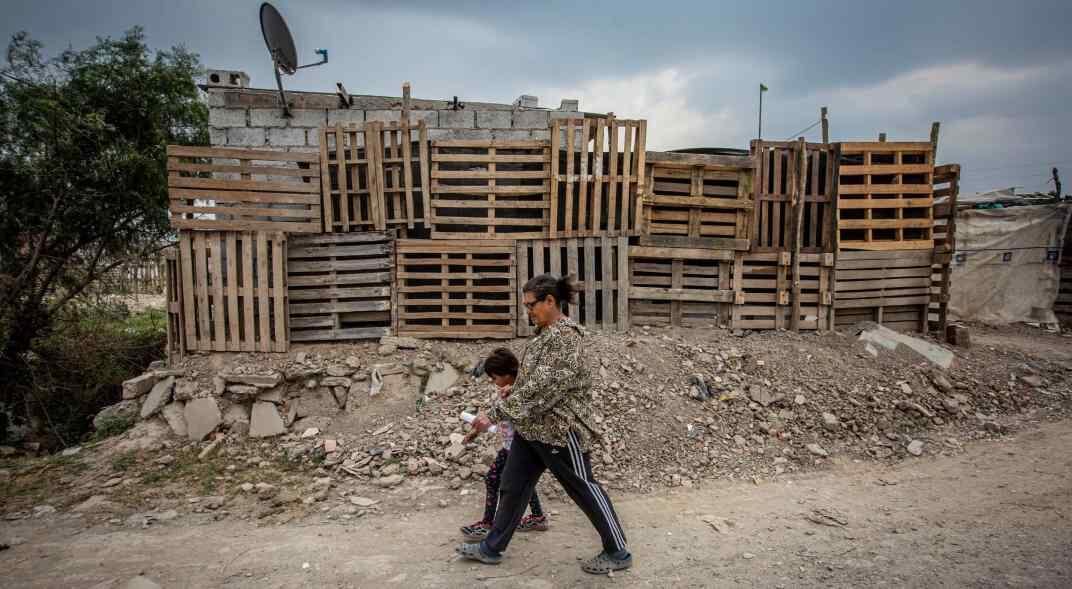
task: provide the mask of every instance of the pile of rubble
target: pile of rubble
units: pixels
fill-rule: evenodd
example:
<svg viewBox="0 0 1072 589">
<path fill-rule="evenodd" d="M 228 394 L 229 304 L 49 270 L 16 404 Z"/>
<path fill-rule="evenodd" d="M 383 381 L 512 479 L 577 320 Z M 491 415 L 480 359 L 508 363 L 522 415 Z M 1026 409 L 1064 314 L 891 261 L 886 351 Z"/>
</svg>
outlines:
<svg viewBox="0 0 1072 589">
<path fill-rule="evenodd" d="M 840 455 L 885 459 L 955 450 L 960 442 L 954 437 L 936 438 L 931 432 L 938 426 L 962 424 L 970 436 L 1000 433 L 999 413 L 1071 400 L 1069 367 L 984 349 L 959 350 L 949 370 L 902 346 L 890 351 L 849 334 L 733 333 L 721 330 L 674 330 L 638 329 L 625 334 L 593 333 L 586 344 L 598 375 L 593 392 L 596 422 L 604 432 L 603 444 L 592 452 L 597 475 L 612 488 L 646 491 L 657 486 L 692 486 L 707 478 L 773 478 Z M 435 477 L 455 489 L 484 475 L 501 442 L 491 434 L 465 444 L 460 412 L 475 412 L 487 405 L 492 388 L 474 369 L 480 358 L 502 343 L 461 343 L 385 338 L 380 343 L 300 348 L 287 355 L 249 354 L 192 356 L 171 369 L 157 368 L 124 384 L 124 401 L 98 414 L 98 423 L 121 415 L 166 422 L 171 431 L 210 452 L 221 444 L 239 446 L 247 438 L 272 438 L 270 449 L 289 461 L 379 487 L 393 487 L 412 477 Z M 520 354 L 525 341 L 506 342 Z"/>
</svg>

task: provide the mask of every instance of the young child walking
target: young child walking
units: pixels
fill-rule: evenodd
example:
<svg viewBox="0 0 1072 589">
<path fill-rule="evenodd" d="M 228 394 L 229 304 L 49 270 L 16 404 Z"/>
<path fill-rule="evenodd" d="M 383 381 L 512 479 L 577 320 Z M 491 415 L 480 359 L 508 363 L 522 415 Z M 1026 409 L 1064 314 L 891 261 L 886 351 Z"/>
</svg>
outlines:
<svg viewBox="0 0 1072 589">
<path fill-rule="evenodd" d="M 479 521 L 461 528 L 464 537 L 470 541 L 479 541 L 484 539 L 489 532 L 496 513 L 499 497 L 500 476 L 509 454 L 514 432 L 511 423 L 503 421 L 498 426 L 498 431 L 502 435 L 503 445 L 486 475 L 486 500 L 483 518 Z M 519 363 L 517 357 L 507 348 L 497 348 L 484 362 L 484 372 L 497 387 L 502 398 L 506 397 L 517 376 Z M 549 526 L 549 521 L 542 508 L 537 494 L 534 490 L 529 504 L 530 514 L 523 518 L 517 529 L 521 531 L 546 531 Z M 475 429 L 467 435 L 466 441 L 473 439 L 479 432 Z"/>
</svg>

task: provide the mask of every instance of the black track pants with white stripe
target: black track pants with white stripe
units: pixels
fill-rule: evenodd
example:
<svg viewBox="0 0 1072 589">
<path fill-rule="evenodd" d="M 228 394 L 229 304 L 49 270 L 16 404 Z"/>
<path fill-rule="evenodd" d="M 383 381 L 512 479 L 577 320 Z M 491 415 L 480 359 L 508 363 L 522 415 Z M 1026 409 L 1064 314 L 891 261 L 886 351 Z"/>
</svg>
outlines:
<svg viewBox="0 0 1072 589">
<path fill-rule="evenodd" d="M 499 503 L 492 530 L 484 541 L 486 548 L 496 553 L 506 549 L 524 513 L 537 482 L 545 470 L 550 470 L 571 498 L 586 515 L 600 535 L 605 552 L 614 553 L 626 548 L 626 538 L 609 498 L 601 486 L 594 480 L 588 454 L 581 452 L 577 438 L 572 433 L 567 447 L 555 446 L 524 439 L 520 434 L 515 434 L 508 459 L 501 475 Z"/>
</svg>

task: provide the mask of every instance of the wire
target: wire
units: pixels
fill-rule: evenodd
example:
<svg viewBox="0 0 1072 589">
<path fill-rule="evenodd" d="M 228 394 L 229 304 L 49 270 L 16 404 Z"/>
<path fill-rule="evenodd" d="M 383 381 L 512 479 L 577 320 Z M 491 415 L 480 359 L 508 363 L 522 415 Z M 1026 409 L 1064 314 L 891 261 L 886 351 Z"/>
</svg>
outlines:
<svg viewBox="0 0 1072 589">
<path fill-rule="evenodd" d="M 822 120 L 820 119 L 804 129 L 796 133 L 792 134 L 785 139 L 788 141 L 801 136 L 808 131 L 812 129 L 821 124 Z"/>
</svg>

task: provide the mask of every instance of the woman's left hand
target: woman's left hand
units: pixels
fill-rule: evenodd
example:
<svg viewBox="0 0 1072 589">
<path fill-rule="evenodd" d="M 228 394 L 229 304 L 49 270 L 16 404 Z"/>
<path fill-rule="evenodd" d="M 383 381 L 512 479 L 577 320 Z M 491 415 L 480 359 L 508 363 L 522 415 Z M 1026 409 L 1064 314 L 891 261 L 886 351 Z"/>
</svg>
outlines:
<svg viewBox="0 0 1072 589">
<path fill-rule="evenodd" d="M 493 425 L 489 417 L 484 412 L 480 412 L 471 423 L 472 427 L 479 432 L 485 432 Z"/>
</svg>

